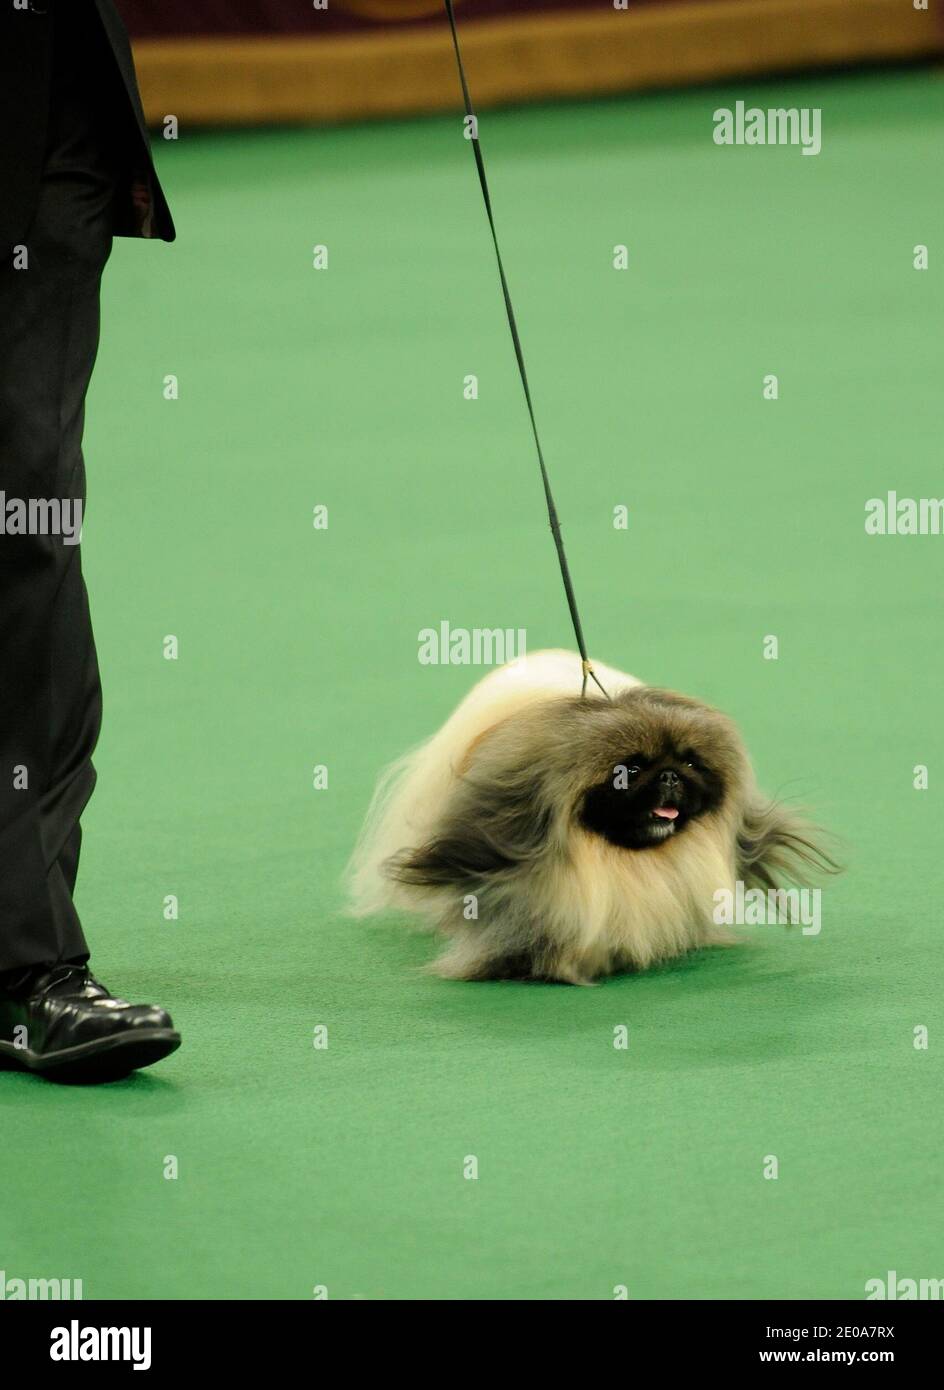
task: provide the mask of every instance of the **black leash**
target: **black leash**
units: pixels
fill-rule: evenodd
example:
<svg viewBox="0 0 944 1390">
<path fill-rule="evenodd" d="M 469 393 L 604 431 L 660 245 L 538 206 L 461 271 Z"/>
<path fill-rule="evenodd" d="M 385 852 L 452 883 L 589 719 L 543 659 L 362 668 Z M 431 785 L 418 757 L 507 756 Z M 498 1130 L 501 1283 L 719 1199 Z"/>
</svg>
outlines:
<svg viewBox="0 0 944 1390">
<path fill-rule="evenodd" d="M 478 138 L 477 119 L 474 113 L 460 49 L 452 0 L 444 0 L 451 31 L 467 117 L 470 122 L 469 133 L 495 251 L 506 312 L 538 457 L 551 532 L 553 536 L 573 627 L 582 663 L 582 697 L 586 692 L 588 675 L 608 699 L 607 693 L 594 672 L 589 660 L 562 538 L 560 525 L 540 442 L 517 324 L 499 246 L 484 163 Z"/>
</svg>

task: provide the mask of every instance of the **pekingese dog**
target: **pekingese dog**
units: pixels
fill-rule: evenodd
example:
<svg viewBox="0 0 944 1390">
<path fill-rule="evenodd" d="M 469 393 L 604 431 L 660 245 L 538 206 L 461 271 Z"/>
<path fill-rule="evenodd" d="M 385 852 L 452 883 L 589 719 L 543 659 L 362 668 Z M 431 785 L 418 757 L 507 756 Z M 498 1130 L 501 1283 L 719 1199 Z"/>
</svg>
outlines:
<svg viewBox="0 0 944 1390">
<path fill-rule="evenodd" d="M 433 969 L 450 979 L 530 978 L 584 984 L 616 971 L 639 970 L 697 947 L 730 943 L 732 938 L 712 920 L 716 891 L 741 881 L 747 886 L 778 887 L 778 875 L 799 882 L 811 870 L 835 871 L 836 864 L 817 844 L 815 832 L 787 808 L 760 795 L 738 729 L 726 715 L 692 698 L 642 684 L 630 675 L 593 663 L 608 699 L 592 684 L 581 697 L 581 658 L 565 651 L 542 651 L 493 671 L 474 687 L 438 733 L 387 771 L 379 785 L 349 869 L 353 913 L 360 916 L 396 907 L 424 916 L 451 940 Z"/>
</svg>

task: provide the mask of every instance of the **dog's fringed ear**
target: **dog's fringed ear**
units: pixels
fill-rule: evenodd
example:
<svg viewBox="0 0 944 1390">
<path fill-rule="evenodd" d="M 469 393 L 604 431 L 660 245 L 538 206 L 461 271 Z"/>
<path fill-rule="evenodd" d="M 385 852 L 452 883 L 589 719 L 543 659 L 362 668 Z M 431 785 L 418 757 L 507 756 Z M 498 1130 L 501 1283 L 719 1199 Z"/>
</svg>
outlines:
<svg viewBox="0 0 944 1390">
<path fill-rule="evenodd" d="M 385 865 L 385 872 L 397 882 L 422 887 L 433 887 L 479 882 L 500 873 L 509 872 L 539 857 L 547 848 L 551 813 L 535 804 L 530 774 L 495 785 L 466 781 L 444 819 L 441 830 L 426 843 L 393 856 Z"/>
<path fill-rule="evenodd" d="M 827 874 L 841 873 L 841 866 L 820 844 L 821 832 L 781 803 L 775 802 L 754 802 L 746 808 L 737 837 L 738 877 L 749 886 L 761 886 L 768 889 L 782 886 L 777 876 L 798 883 Z"/>
<path fill-rule="evenodd" d="M 453 833 L 439 836 L 412 850 L 405 850 L 387 860 L 384 867 L 388 876 L 398 882 L 419 887 L 438 887 L 486 877 L 513 867 L 513 861 L 505 856 L 487 837 L 480 835 L 464 835 Z"/>
</svg>

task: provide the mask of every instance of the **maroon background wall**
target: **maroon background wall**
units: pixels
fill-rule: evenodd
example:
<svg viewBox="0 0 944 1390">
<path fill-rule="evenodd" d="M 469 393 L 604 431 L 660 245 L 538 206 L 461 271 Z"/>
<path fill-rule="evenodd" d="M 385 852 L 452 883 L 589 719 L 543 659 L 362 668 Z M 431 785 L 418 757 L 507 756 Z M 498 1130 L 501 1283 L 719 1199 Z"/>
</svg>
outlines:
<svg viewBox="0 0 944 1390">
<path fill-rule="evenodd" d="M 371 20 L 344 11 L 341 0 L 329 0 L 329 10 L 315 10 L 309 0 L 115 0 L 133 37 L 148 38 L 207 35 L 298 34 L 336 33 L 439 23 L 445 17 L 442 3 L 430 18 L 391 23 Z M 557 11 L 578 12 L 613 12 L 612 0 L 455 0 L 458 19 L 474 19 Z M 676 2 L 680 0 L 631 0 L 630 9 Z"/>
<path fill-rule="evenodd" d="M 633 0 L 628 10 L 614 10 L 613 0 L 455 0 L 466 58 L 479 106 L 596 95 L 855 63 L 936 58 L 944 41 L 944 0 L 932 0 L 931 12 L 916 11 L 911 0 Z M 329 0 L 328 10 L 315 9 L 310 0 L 116 0 L 132 34 L 146 114 L 155 123 L 170 111 L 191 124 L 240 124 L 375 119 L 455 109 L 456 81 L 443 0 Z M 367 19 L 345 7 L 357 9 L 427 10 L 426 17 L 398 22 Z"/>
</svg>

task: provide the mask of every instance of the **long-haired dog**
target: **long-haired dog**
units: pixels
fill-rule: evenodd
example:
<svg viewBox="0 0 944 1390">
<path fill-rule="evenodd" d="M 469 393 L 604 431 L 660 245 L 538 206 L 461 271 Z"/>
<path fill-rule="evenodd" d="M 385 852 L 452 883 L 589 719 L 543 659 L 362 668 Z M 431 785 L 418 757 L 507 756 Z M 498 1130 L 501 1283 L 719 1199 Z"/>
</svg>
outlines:
<svg viewBox="0 0 944 1390">
<path fill-rule="evenodd" d="M 716 890 L 745 886 L 777 887 L 781 875 L 800 883 L 808 871 L 837 868 L 816 842 L 815 833 L 789 809 L 759 793 L 740 734 L 729 717 L 695 699 L 642 684 L 633 677 L 596 663 L 593 668 L 610 699 L 592 686 L 580 697 L 581 658 L 565 651 L 543 651 L 495 670 L 475 686 L 436 735 L 388 769 L 378 787 L 349 870 L 353 912 L 359 916 L 399 907 L 430 919 L 452 942 L 433 968 L 451 979 L 533 978 L 586 984 L 603 974 L 646 967 L 697 947 L 730 943 L 731 937 L 712 920 Z"/>
</svg>

